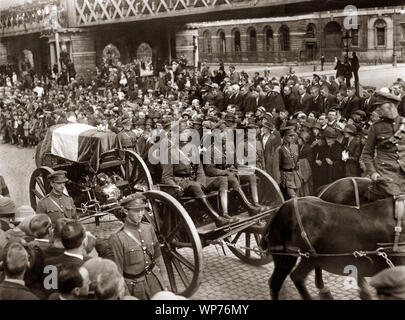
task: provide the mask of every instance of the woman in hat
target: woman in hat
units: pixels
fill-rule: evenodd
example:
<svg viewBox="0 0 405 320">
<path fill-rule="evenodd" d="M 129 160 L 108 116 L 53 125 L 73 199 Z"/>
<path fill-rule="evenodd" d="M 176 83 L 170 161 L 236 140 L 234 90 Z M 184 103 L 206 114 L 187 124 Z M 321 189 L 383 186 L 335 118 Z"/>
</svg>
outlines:
<svg viewBox="0 0 405 320">
<path fill-rule="evenodd" d="M 305 122 L 300 130 L 299 135 L 297 141 L 299 149 L 299 158 L 298 162 L 299 166 L 299 174 L 302 180 L 302 185 L 299 196 L 307 196 L 313 194 L 313 184 L 311 163 L 313 162 L 313 149 L 311 148 L 311 144 L 313 140 L 312 133 L 312 122 Z"/>
<path fill-rule="evenodd" d="M 327 127 L 323 133 L 326 143 L 324 157 L 322 161 L 326 169 L 326 178 L 325 185 L 333 182 L 344 177 L 344 173 L 345 168 L 344 163 L 342 159 L 343 146 L 336 141 L 338 135 L 335 128 Z"/>
<path fill-rule="evenodd" d="M 265 168 L 266 172 L 270 174 L 279 184 L 280 180 L 280 172 L 278 166 L 277 167 L 278 161 L 274 158 L 276 158 L 276 149 L 280 146 L 282 141 L 279 132 L 275 128 L 273 122 L 264 122 L 262 126 L 263 135 L 262 136 L 262 140 L 264 159 Z"/>
<path fill-rule="evenodd" d="M 317 190 L 322 185 L 326 184 L 326 167 L 324 161 L 326 149 L 326 144 L 325 140 L 323 136 L 322 124 L 318 121 L 314 124 L 313 130 L 314 140 L 311 145 L 312 150 L 313 160 L 311 164 L 313 176 L 312 175 L 313 185 L 313 191 Z"/>
<path fill-rule="evenodd" d="M 286 199 L 294 198 L 297 197 L 300 192 L 301 185 L 301 178 L 298 173 L 298 162 L 299 154 L 298 147 L 295 142 L 297 137 L 297 133 L 293 127 L 288 126 L 283 128 L 280 130 L 282 138 L 283 138 L 282 145 L 277 148 L 276 152 L 278 156 L 278 161 L 280 173 L 280 185 L 283 193 Z"/>
<path fill-rule="evenodd" d="M 342 155 L 342 159 L 345 163 L 345 177 L 356 177 L 360 176 L 360 169 L 359 160 L 362 150 L 362 146 L 360 140 L 356 135 L 357 133 L 357 128 L 351 124 L 347 124 L 344 129 L 345 142 L 344 145 L 345 149 Z"/>
</svg>

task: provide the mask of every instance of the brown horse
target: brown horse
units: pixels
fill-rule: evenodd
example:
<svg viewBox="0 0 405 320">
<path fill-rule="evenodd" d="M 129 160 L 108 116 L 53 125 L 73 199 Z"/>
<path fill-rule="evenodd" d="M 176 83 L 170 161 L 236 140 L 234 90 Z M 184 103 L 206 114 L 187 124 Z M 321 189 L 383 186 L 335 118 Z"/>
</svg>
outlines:
<svg viewBox="0 0 405 320">
<path fill-rule="evenodd" d="M 317 196 L 323 200 L 329 202 L 351 206 L 359 206 L 369 202 L 365 195 L 371 183 L 371 179 L 363 177 L 349 177 L 347 178 L 340 179 L 330 184 L 322 186 L 316 191 Z M 329 288 L 325 286 L 322 275 L 322 269 L 318 268 L 315 268 L 315 282 L 316 286 L 319 290 L 319 295 L 321 299 L 334 299 Z M 362 282 L 366 280 L 363 279 L 357 279 Z"/>
<path fill-rule="evenodd" d="M 378 247 L 377 243 L 392 243 L 394 238 L 394 229 L 396 222 L 394 218 L 394 206 L 393 199 L 389 198 L 368 203 L 363 195 L 370 184 L 370 180 L 361 178 L 355 178 L 359 188 L 359 197 L 354 196 L 353 187 L 349 188 L 349 184 L 354 182 L 344 179 L 334 186 L 324 189 L 320 196 L 327 200 L 333 201 L 337 200 L 346 204 L 331 203 L 315 197 L 307 197 L 290 200 L 283 204 L 268 225 L 265 231 L 261 247 L 273 254 L 275 267 L 269 282 L 271 297 L 277 300 L 282 284 L 289 274 L 303 299 L 312 299 L 305 285 L 305 280 L 310 271 L 316 269 L 316 283 L 318 288 L 323 285 L 320 271 L 323 269 L 336 274 L 345 275 L 345 267 L 352 265 L 357 268 L 358 282 L 361 298 L 371 298 L 370 294 L 366 288 L 364 277 L 372 276 L 388 266 L 385 260 L 376 254 L 370 254 L 366 257 L 357 257 L 352 253 L 363 251 L 375 251 Z M 312 246 L 314 251 L 322 256 L 311 255 L 307 258 L 303 257 L 297 267 L 291 272 L 298 260 L 297 256 L 284 254 L 294 252 L 310 252 Z M 390 259 L 396 264 L 405 264 L 405 256 L 391 256 Z M 303 238 L 306 233 L 308 241 Z"/>
<path fill-rule="evenodd" d="M 363 177 L 351 177 L 347 178 L 340 179 L 330 184 L 320 187 L 316 194 L 320 198 L 325 201 L 340 204 L 352 206 L 357 206 L 362 205 L 369 202 L 365 195 L 371 183 L 371 179 Z"/>
</svg>

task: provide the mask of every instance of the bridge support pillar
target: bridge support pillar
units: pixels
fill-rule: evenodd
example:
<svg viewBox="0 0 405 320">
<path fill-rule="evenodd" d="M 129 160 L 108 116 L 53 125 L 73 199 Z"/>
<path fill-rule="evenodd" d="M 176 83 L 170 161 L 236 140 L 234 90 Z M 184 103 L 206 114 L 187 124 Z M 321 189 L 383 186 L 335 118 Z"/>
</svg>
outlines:
<svg viewBox="0 0 405 320">
<path fill-rule="evenodd" d="M 0 65 L 4 65 L 8 63 L 7 56 L 8 55 L 7 48 L 6 44 L 2 42 L 0 42 Z"/>
<path fill-rule="evenodd" d="M 81 76 L 85 79 L 89 79 L 94 71 L 96 66 L 96 55 L 95 38 L 93 33 L 89 32 L 80 32 L 71 34 L 72 54 L 72 58 L 75 68 L 77 75 Z"/>
<path fill-rule="evenodd" d="M 187 59 L 189 66 L 198 66 L 198 29 L 190 26 L 186 26 L 176 31 L 175 35 L 176 39 L 176 57 L 181 58 L 182 56 Z"/>
</svg>

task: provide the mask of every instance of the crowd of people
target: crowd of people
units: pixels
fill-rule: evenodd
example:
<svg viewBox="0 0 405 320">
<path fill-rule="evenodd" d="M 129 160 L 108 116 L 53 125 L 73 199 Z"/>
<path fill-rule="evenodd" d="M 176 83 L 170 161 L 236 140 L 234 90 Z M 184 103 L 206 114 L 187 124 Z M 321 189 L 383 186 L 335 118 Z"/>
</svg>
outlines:
<svg viewBox="0 0 405 320">
<path fill-rule="evenodd" d="M 200 133 L 200 152 L 204 152 L 204 139 L 216 129 L 223 132 L 239 129 L 256 129 L 256 166 L 266 171 L 280 186 L 286 199 L 300 196 L 315 195 L 318 188 L 344 177 L 364 176 L 368 173 L 360 157 L 367 140 L 369 126 L 380 120 L 381 112 L 376 110 L 374 94 L 377 88 L 363 86 L 359 93 L 339 68 L 336 76 L 313 75 L 311 79 L 298 77 L 291 67 L 287 74 L 279 78 L 271 76 L 271 70 L 249 76 L 245 71 L 237 72 L 232 64 L 227 71 L 222 63 L 215 71 L 206 63 L 202 63 L 201 70 L 188 69 L 184 59 L 173 62 L 156 76 L 141 77 L 136 63 L 111 65 L 107 62 L 95 70 L 93 77 L 88 81 L 72 78 L 68 84 L 61 85 L 56 79 L 48 78 L 40 80 L 34 76 L 32 86 L 28 87 L 17 78 L 6 82 L 6 90 L 1 101 L 0 129 L 3 135 L 3 142 L 25 147 L 34 146 L 41 141 L 47 128 L 55 124 L 72 123 L 86 123 L 103 130 L 117 133 L 123 147 L 131 149 L 146 158 L 154 140 L 156 130 L 167 131 L 178 125 L 181 143 L 189 141 L 188 128 Z M 69 263 L 58 270 L 61 287 L 55 297 L 61 299 L 87 298 L 90 290 L 99 299 L 122 299 L 130 294 L 138 298 L 151 298 L 152 294 L 144 284 L 128 293 L 129 287 L 122 264 L 134 262 L 137 257 L 118 256 L 125 235 L 115 235 L 108 244 L 88 234 L 80 223 L 62 218 L 53 221 L 44 211 L 34 214 L 33 209 L 25 206 L 15 209 L 6 187 L 2 187 L 2 196 L 0 206 L 2 217 L 9 220 L 2 225 L 0 248 L 4 250 L 3 269 L 8 287 L 23 284 L 25 299 L 30 293 L 47 299 L 53 292 L 37 285 L 44 282 L 28 264 L 29 257 L 35 256 L 35 250 L 42 250 L 42 268 L 45 260 L 62 254 L 82 261 L 73 265 Z M 234 176 L 234 166 L 200 167 L 189 173 L 187 167 L 170 167 L 170 163 L 161 167 L 162 183 L 177 185 L 201 200 L 218 226 L 233 222 L 227 211 L 226 189 L 229 185 L 238 192 L 251 213 L 260 212 L 256 187 L 251 189 L 253 203 L 249 203 Z M 203 199 L 201 186 L 189 178 L 201 174 L 215 178 L 210 185 L 205 185 L 205 191 L 212 187 L 219 190 L 223 212 L 220 216 Z M 405 116 L 405 81 L 397 78 L 389 88 L 379 88 L 378 93 L 389 95 L 397 103 L 399 115 Z M 85 259 L 85 255 L 95 251 L 104 258 Z M 101 253 L 111 250 L 113 264 Z M 8 292 L 0 283 L 0 296 Z M 165 285 L 154 283 L 161 290 L 167 289 Z M 144 207 L 137 202 L 133 208 L 139 209 Z M 16 244 L 11 238 L 25 239 Z M 18 224 L 15 228 L 11 227 L 12 222 Z M 253 186 L 256 179 L 249 179 Z"/>
</svg>

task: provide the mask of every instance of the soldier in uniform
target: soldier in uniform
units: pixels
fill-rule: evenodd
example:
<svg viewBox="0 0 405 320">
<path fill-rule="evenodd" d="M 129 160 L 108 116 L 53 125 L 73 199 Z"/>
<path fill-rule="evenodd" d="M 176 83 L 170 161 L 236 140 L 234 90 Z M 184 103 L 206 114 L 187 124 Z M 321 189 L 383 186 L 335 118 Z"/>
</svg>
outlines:
<svg viewBox="0 0 405 320">
<path fill-rule="evenodd" d="M 131 129 L 132 124 L 130 119 L 127 118 L 121 122 L 123 127 L 122 131 L 118 133 L 118 138 L 121 144 L 124 149 L 128 149 L 135 150 L 136 143 L 137 139 L 136 135 Z"/>
<path fill-rule="evenodd" d="M 145 201 L 145 197 L 140 193 L 136 193 L 123 199 L 120 204 L 123 206 L 127 214 L 126 220 L 124 226 L 115 233 L 110 236 L 109 242 L 113 255 L 113 259 L 116 263 L 125 280 L 126 285 L 130 295 L 143 300 L 149 299 L 159 291 L 166 290 L 168 285 L 167 274 L 158 240 L 151 224 L 142 221 L 143 216 L 146 212 L 147 205 Z"/>
<path fill-rule="evenodd" d="M 399 116 L 397 108 L 400 100 L 396 95 L 380 91 L 375 94 L 376 100 L 374 104 L 377 112 L 381 120 L 371 125 L 368 134 L 368 138 L 361 155 L 360 161 L 364 163 L 367 173 L 375 183 L 372 186 L 367 195 L 371 201 L 405 193 L 405 118 Z"/>
<path fill-rule="evenodd" d="M 298 194 L 301 187 L 301 179 L 299 175 L 298 170 L 299 152 L 297 144 L 295 142 L 297 134 L 293 126 L 288 126 L 280 129 L 280 131 L 283 140 L 282 143 L 283 144 L 276 149 L 276 154 L 278 154 L 279 167 L 281 180 L 281 188 L 283 192 L 286 199 L 295 198 Z"/>
<path fill-rule="evenodd" d="M 50 184 L 52 188 L 51 192 L 38 202 L 36 210 L 37 213 L 43 213 L 47 214 L 50 218 L 53 224 L 60 218 L 65 217 L 71 219 L 76 219 L 76 208 L 73 199 L 63 193 L 65 188 L 65 184 L 68 180 L 66 176 L 66 171 L 58 170 L 53 173 L 49 174 L 47 178 L 50 180 Z"/>
<path fill-rule="evenodd" d="M 199 158 L 199 154 L 198 147 L 192 144 L 187 144 L 189 138 L 187 132 L 180 133 L 180 148 L 173 150 L 178 152 L 178 159 L 171 158 L 172 148 L 177 148 L 173 143 L 169 144 L 168 161 L 165 163 L 161 162 L 162 172 L 162 183 L 177 187 L 180 194 L 187 196 L 191 196 L 197 199 L 214 221 L 218 227 L 231 223 L 237 220 L 227 216 L 225 202 L 222 198 L 223 212 L 223 216 L 221 216 L 212 208 L 204 194 L 203 187 L 207 192 L 215 190 L 227 190 L 228 186 L 228 180 L 224 177 L 215 177 L 215 179 L 207 179 L 201 162 Z"/>
<path fill-rule="evenodd" d="M 249 182 L 252 190 L 252 196 L 254 204 L 249 201 L 240 185 L 239 180 L 237 175 L 238 171 L 237 169 L 238 165 L 235 166 L 235 159 L 236 161 L 234 146 L 231 140 L 227 138 L 227 132 L 222 132 L 220 136 L 222 144 L 222 150 L 219 150 L 215 142 L 215 140 L 207 150 L 207 154 L 211 156 L 207 164 L 204 164 L 204 168 L 208 179 L 215 177 L 223 177 L 227 179 L 228 185 L 230 187 L 237 192 L 250 213 L 253 214 L 259 213 L 261 209 L 258 198 L 257 183 L 255 175 L 249 174 L 239 176 L 243 183 L 243 181 Z M 224 190 L 220 190 L 220 196 L 222 207 L 227 209 L 228 197 L 228 188 Z M 227 153 L 231 155 L 231 161 L 227 161 Z M 232 133 L 229 137 L 233 137 Z"/>
</svg>

